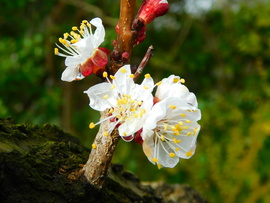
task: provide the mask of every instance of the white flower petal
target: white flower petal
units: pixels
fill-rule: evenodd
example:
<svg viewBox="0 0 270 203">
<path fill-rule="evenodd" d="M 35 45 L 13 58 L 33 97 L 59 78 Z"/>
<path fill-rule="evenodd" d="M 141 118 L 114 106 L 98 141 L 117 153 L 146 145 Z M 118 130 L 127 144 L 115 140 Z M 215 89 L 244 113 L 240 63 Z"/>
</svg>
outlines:
<svg viewBox="0 0 270 203">
<path fill-rule="evenodd" d="M 76 79 L 77 76 L 79 72 L 79 68 L 75 66 L 68 66 L 64 71 L 62 74 L 61 79 L 61 80 L 65 81 L 70 82 Z"/>
<path fill-rule="evenodd" d="M 97 17 L 93 19 L 89 22 L 96 27 L 96 29 L 94 35 L 95 40 L 94 41 L 94 46 L 97 47 L 104 41 L 105 34 L 105 30 L 103 24 L 102 25 L 102 20 L 99 18 Z"/>
</svg>

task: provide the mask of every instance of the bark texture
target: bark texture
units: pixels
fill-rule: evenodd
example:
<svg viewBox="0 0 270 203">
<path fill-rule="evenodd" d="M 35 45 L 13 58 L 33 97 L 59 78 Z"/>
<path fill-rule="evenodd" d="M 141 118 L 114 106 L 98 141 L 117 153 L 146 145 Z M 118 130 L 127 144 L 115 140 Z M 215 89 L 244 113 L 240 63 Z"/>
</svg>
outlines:
<svg viewBox="0 0 270 203">
<path fill-rule="evenodd" d="M 24 124 L 13 124 L 10 119 L 0 119 L 0 203 L 28 202 L 53 202 L 57 203 L 76 202 L 84 203 L 93 202 L 102 202 L 106 203 L 115 202 L 148 202 L 206 202 L 197 191 L 187 186 L 179 185 L 170 185 L 162 183 L 155 183 L 141 184 L 138 178 L 133 174 L 123 170 L 123 165 L 114 164 L 110 167 L 109 174 L 104 183 L 103 187 L 99 190 L 87 182 L 81 172 L 81 170 L 88 157 L 90 150 L 82 145 L 76 138 L 51 125 L 35 126 Z"/>
</svg>

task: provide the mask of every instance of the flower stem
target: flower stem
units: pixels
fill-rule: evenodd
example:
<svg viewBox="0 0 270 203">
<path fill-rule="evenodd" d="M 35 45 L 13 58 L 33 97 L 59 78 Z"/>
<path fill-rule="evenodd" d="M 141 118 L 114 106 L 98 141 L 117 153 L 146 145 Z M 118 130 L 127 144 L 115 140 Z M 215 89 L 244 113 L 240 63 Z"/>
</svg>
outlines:
<svg viewBox="0 0 270 203">
<path fill-rule="evenodd" d="M 121 57 L 124 52 L 127 52 L 131 57 L 131 53 L 134 46 L 134 37 L 137 31 L 133 30 L 132 31 L 132 26 L 134 19 L 136 3 L 136 0 L 121 0 L 120 7 L 120 16 L 118 24 L 119 29 L 116 41 L 114 48 L 114 50 L 111 57 L 111 64 L 110 71 L 111 69 L 111 74 L 114 74 L 120 67 L 124 65 L 124 64 Z M 124 63 L 129 63 L 130 56 L 129 59 Z"/>
</svg>

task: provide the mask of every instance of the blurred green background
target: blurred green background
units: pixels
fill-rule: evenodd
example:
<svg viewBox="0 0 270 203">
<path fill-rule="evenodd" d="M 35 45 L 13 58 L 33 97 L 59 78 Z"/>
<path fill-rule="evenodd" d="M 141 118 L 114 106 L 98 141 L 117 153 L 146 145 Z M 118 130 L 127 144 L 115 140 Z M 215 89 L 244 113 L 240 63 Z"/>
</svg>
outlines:
<svg viewBox="0 0 270 203">
<path fill-rule="evenodd" d="M 264 0 L 169 0 L 171 7 L 167 15 L 157 19 L 147 27 L 147 39 L 133 51 L 132 64 L 139 64 L 149 45 L 154 45 L 154 55 L 145 71 L 150 73 L 156 82 L 172 74 L 185 78 L 187 87 L 198 96 L 199 106 L 202 112 L 201 129 L 197 144 L 197 152 L 190 160 L 183 160 L 173 169 L 158 169 L 149 162 L 143 153 L 140 145 L 134 142 L 126 143 L 121 140 L 115 154 L 113 162 L 124 164 L 125 168 L 137 174 L 142 181 L 158 181 L 165 180 L 171 183 L 182 183 L 190 185 L 199 191 L 211 202 L 270 202 L 270 92 L 270 1 Z M 114 28 L 117 23 L 119 12 L 119 1 L 101 0 L 0 0 L 0 29 L 0 118 L 12 117 L 15 122 L 25 122 L 41 125 L 45 123 L 55 124 L 79 138 L 86 146 L 90 147 L 97 129 L 89 130 L 88 123 L 98 121 L 100 113 L 90 110 L 88 96 L 82 92 L 100 80 L 92 75 L 79 82 L 66 83 L 59 79 L 64 68 L 64 58 L 53 55 L 55 44 L 64 32 L 69 32 L 74 25 L 79 25 L 82 20 L 89 20 L 97 16 L 102 18 L 106 29 L 106 39 L 102 46 L 112 50 L 112 40 L 116 38 Z"/>
</svg>

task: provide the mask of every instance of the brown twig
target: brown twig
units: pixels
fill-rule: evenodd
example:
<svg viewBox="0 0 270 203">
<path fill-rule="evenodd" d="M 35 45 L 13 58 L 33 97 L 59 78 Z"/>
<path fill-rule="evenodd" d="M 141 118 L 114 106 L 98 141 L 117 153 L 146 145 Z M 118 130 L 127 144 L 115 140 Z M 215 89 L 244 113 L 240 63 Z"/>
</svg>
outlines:
<svg viewBox="0 0 270 203">
<path fill-rule="evenodd" d="M 153 51 L 154 47 L 151 45 L 148 49 L 144 57 L 138 67 L 134 75 L 134 81 L 136 81 L 141 73 L 143 72 L 143 70 L 153 55 Z"/>
</svg>

